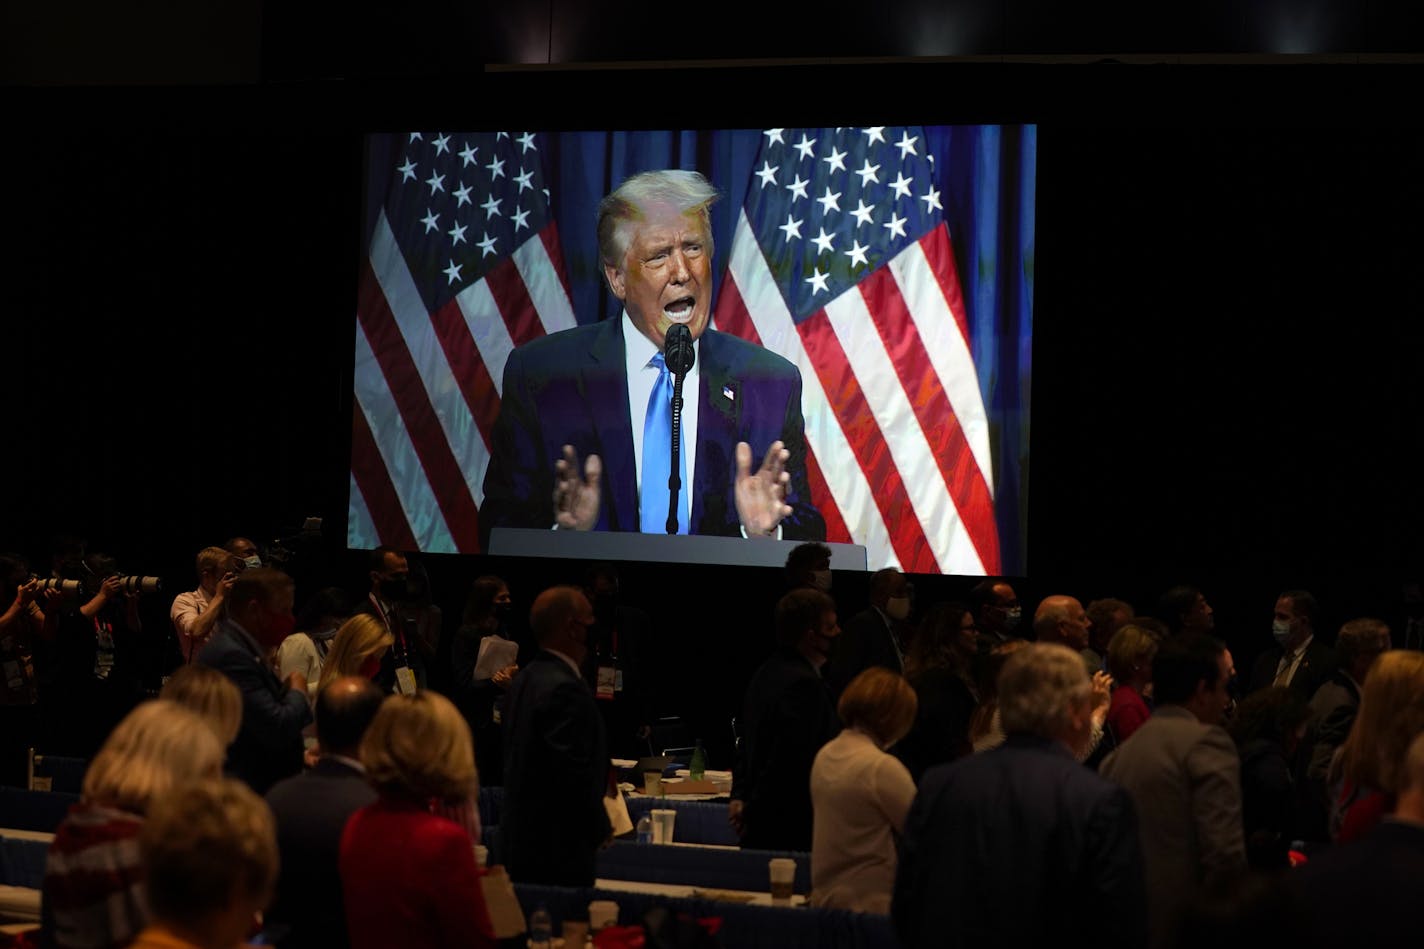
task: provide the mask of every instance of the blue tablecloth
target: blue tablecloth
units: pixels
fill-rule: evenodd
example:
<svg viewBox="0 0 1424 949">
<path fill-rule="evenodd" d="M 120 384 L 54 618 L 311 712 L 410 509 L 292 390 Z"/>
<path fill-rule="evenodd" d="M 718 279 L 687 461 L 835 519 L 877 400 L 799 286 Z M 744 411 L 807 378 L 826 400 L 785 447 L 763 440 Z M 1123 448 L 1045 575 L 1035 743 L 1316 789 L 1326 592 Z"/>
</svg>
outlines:
<svg viewBox="0 0 1424 949">
<path fill-rule="evenodd" d="M 0 827 L 53 833 L 67 813 L 70 807 L 79 801 L 79 794 L 51 791 L 34 791 L 9 787 L 0 787 Z"/>
<path fill-rule="evenodd" d="M 12 886 L 39 889 L 42 885 L 48 849 L 48 842 L 0 836 L 0 884 Z"/>
<path fill-rule="evenodd" d="M 719 935 L 720 944 L 728 949 L 888 949 L 899 946 L 889 917 L 838 910 L 761 906 L 697 899 L 671 899 L 656 895 L 591 889 L 515 884 L 516 895 L 526 915 L 543 906 L 551 915 L 557 928 L 565 918 L 587 919 L 587 904 L 594 899 L 612 900 L 620 904 L 619 924 L 638 925 L 649 910 L 660 906 L 698 918 L 719 917 L 724 921 Z"/>
<path fill-rule="evenodd" d="M 627 798 L 629 813 L 635 826 L 639 818 L 654 808 L 672 808 L 678 812 L 674 822 L 674 840 L 678 842 L 737 846 L 740 841 L 728 821 L 728 803 L 724 801 L 683 801 L 637 796 Z"/>
<path fill-rule="evenodd" d="M 810 854 L 803 852 L 781 852 L 757 850 L 720 850 L 617 841 L 598 855 L 597 876 L 602 879 L 623 880 L 713 888 L 758 891 L 769 891 L 769 861 L 774 858 L 789 858 L 796 861 L 795 891 L 804 895 L 811 891 Z"/>
</svg>

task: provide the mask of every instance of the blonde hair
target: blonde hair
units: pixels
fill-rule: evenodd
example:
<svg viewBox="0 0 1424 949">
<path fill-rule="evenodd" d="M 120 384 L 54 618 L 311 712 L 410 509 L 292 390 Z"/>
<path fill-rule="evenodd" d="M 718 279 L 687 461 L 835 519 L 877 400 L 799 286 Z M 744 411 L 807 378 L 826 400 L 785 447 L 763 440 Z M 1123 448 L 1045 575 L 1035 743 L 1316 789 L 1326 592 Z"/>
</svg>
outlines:
<svg viewBox="0 0 1424 949">
<path fill-rule="evenodd" d="M 360 754 L 370 783 L 380 792 L 416 800 L 438 799 L 450 801 L 463 799 L 476 793 L 478 786 L 471 733 L 462 715 L 450 701 L 437 693 L 427 691 L 411 695 L 394 695 L 386 698 L 363 738 Z"/>
<path fill-rule="evenodd" d="M 381 620 L 372 614 L 356 614 L 341 624 L 336 633 L 330 650 L 323 662 L 318 692 L 337 679 L 348 675 L 358 675 L 363 664 L 372 657 L 380 657 L 393 645 L 394 637 Z"/>
<path fill-rule="evenodd" d="M 173 702 L 160 699 L 145 702 L 137 707 L 116 726 L 89 766 L 82 783 L 82 794 L 85 799 L 137 814 L 145 814 L 152 800 L 176 784 L 219 774 L 225 750 L 209 724 L 195 712 Z"/>
<path fill-rule="evenodd" d="M 1384 653 L 1376 660 L 1364 685 L 1358 711 L 1350 733 L 1342 747 L 1343 776 L 1356 786 L 1371 788 L 1388 793 L 1396 793 L 1400 787 L 1401 773 L 1410 744 L 1424 729 L 1424 653 L 1406 650 L 1392 650 Z"/>
<path fill-rule="evenodd" d="M 147 876 L 147 898 L 154 917 L 161 921 L 194 926 L 231 907 L 235 899 L 263 909 L 270 900 L 279 867 L 274 818 L 264 801 L 242 783 L 231 779 L 215 779 L 182 785 L 156 798 L 140 834 L 140 844 Z"/>
<path fill-rule="evenodd" d="M 1125 683 L 1132 678 L 1138 667 L 1145 666 L 1150 674 L 1151 663 L 1158 649 L 1158 640 L 1152 633 L 1130 621 L 1114 634 L 1107 645 L 1106 665 L 1109 673 L 1120 683 Z"/>
<path fill-rule="evenodd" d="M 158 697 L 184 707 L 200 715 L 212 729 L 225 748 L 234 741 L 240 728 L 242 716 L 242 698 L 238 687 L 222 673 L 210 667 L 197 664 L 188 664 L 177 669 L 163 687 Z"/>
<path fill-rule="evenodd" d="M 231 568 L 232 562 L 235 558 L 230 552 L 220 547 L 209 546 L 200 550 L 196 557 L 196 573 L 200 579 L 205 572 L 212 570 L 220 573 Z"/>
<path fill-rule="evenodd" d="M 852 679 L 842 694 L 837 707 L 838 715 L 846 726 L 856 728 L 869 734 L 884 747 L 889 747 L 905 737 L 914 723 L 918 705 L 918 696 L 903 676 L 882 667 L 873 667 L 862 672 Z"/>
</svg>

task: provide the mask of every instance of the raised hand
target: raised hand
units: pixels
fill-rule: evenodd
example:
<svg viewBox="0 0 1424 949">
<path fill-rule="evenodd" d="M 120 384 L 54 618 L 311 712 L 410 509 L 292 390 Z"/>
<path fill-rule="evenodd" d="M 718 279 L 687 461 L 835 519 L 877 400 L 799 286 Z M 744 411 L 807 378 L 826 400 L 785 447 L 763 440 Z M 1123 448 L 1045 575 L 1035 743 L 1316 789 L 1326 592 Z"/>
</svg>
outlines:
<svg viewBox="0 0 1424 949">
<path fill-rule="evenodd" d="M 564 445 L 563 456 L 555 465 L 553 501 L 555 524 L 559 529 L 590 530 L 597 523 L 600 505 L 602 465 L 598 455 L 589 455 L 583 466 L 581 476 L 577 454 L 571 445 Z"/>
<path fill-rule="evenodd" d="M 774 533 L 781 520 L 792 513 L 792 508 L 784 502 L 790 476 L 784 467 L 790 453 L 779 440 L 772 443 L 758 471 L 754 475 L 750 469 L 752 455 L 750 445 L 741 441 L 736 447 L 736 464 L 735 501 L 740 522 L 749 537 L 769 536 Z"/>
</svg>

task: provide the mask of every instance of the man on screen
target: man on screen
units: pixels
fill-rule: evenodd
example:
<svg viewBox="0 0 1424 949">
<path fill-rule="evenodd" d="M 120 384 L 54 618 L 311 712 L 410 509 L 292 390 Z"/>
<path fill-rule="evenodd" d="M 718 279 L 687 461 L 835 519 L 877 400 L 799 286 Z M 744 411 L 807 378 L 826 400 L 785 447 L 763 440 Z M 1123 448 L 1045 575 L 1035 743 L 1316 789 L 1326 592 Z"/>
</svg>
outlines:
<svg viewBox="0 0 1424 949">
<path fill-rule="evenodd" d="M 624 305 L 623 318 L 558 332 L 520 347 L 509 356 L 484 490 L 481 530 L 499 526 L 665 533 L 669 507 L 671 377 L 662 361 L 665 334 L 672 324 L 688 327 L 696 358 L 684 381 L 679 464 L 678 533 L 823 540 L 826 526 L 808 498 L 799 371 L 783 358 L 743 339 L 709 329 L 713 251 L 708 211 L 718 192 L 697 172 L 667 170 L 634 175 L 600 203 L 598 226 L 599 247 L 609 288 Z M 753 451 L 765 453 L 755 473 L 752 469 Z"/>
</svg>

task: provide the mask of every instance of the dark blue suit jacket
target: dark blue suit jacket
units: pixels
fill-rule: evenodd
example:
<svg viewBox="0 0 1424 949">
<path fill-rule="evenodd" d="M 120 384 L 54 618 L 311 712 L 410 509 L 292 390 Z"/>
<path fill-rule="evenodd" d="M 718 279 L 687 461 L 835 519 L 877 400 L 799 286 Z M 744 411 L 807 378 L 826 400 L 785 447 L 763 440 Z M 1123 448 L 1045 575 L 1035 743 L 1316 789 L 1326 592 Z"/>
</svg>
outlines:
<svg viewBox="0 0 1424 949">
<path fill-rule="evenodd" d="M 639 531 L 639 502 L 621 320 L 608 320 L 544 336 L 513 351 L 506 362 L 500 414 L 495 427 L 480 522 L 486 547 L 491 526 L 550 528 L 552 524 L 553 469 L 565 443 L 573 446 L 582 460 L 595 453 L 603 462 L 603 493 L 596 530 Z M 691 533 L 730 536 L 741 533 L 734 497 L 736 444 L 744 440 L 752 447 L 754 470 L 773 441 L 782 440 L 791 454 L 786 467 L 792 477 L 786 499 L 794 511 L 781 522 L 784 539 L 822 540 L 826 524 L 809 500 L 799 370 L 782 357 L 740 338 L 708 329 L 699 341 L 700 400 L 695 471 L 692 475 Z"/>
<path fill-rule="evenodd" d="M 1049 945 L 1146 946 L 1147 940 L 1146 895 L 1135 811 L 1127 792 L 1078 763 L 1061 743 L 1024 735 L 1012 735 L 1000 748 L 928 770 L 906 821 L 892 908 L 897 933 L 906 949 L 924 946 L 1042 947 Z"/>
<path fill-rule="evenodd" d="M 602 720 L 589 687 L 560 656 L 542 650 L 514 677 L 504 715 L 504 804 L 499 827 L 500 855 L 514 882 L 570 886 L 593 886 L 597 853 L 612 831 L 603 802 L 610 768 Z"/>
<path fill-rule="evenodd" d="M 277 781 L 302 771 L 304 749 L 302 730 L 313 718 L 305 694 L 286 688 L 269 666 L 261 650 L 230 622 L 222 622 L 211 640 L 200 653 L 197 661 L 220 671 L 237 685 L 244 701 L 239 733 L 228 752 L 228 770 L 261 795 Z"/>
</svg>

